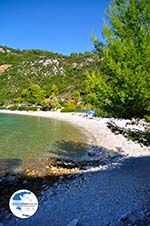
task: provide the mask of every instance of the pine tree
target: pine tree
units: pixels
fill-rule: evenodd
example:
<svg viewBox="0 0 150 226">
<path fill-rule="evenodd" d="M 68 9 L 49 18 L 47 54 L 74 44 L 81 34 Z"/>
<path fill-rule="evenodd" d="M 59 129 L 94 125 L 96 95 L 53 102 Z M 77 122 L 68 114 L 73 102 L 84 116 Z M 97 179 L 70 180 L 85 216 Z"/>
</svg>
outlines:
<svg viewBox="0 0 150 226">
<path fill-rule="evenodd" d="M 104 68 L 105 72 L 109 77 L 108 81 L 107 81 L 112 88 L 113 92 L 110 98 L 110 103 L 109 107 L 116 115 L 124 117 L 142 117 L 146 115 L 150 114 L 150 0 L 113 0 L 107 11 L 107 15 L 108 23 L 104 22 L 103 31 L 104 38 L 106 39 L 106 44 L 103 49 L 104 59 Z"/>
</svg>

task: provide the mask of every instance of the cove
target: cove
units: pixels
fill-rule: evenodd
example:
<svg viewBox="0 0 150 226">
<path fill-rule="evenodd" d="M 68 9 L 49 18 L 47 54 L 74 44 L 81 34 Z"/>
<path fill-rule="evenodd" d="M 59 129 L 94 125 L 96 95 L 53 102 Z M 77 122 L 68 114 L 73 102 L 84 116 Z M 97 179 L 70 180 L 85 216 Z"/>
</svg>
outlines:
<svg viewBox="0 0 150 226">
<path fill-rule="evenodd" d="M 0 113 L 0 159 L 18 159 L 22 160 L 37 159 L 43 159 L 48 158 L 55 155 L 56 156 L 74 159 L 78 159 L 83 158 L 87 151 L 87 137 L 81 129 L 77 128 L 70 124 L 59 120 L 45 118 L 20 115 L 15 115 Z"/>
</svg>

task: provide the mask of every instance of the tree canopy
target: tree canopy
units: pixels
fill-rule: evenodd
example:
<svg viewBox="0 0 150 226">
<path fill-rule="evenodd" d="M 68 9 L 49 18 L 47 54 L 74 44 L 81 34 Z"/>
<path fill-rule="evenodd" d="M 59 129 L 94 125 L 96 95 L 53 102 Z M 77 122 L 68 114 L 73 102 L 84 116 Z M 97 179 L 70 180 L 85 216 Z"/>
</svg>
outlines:
<svg viewBox="0 0 150 226">
<path fill-rule="evenodd" d="M 106 41 L 106 44 L 103 48 L 103 71 L 105 74 L 105 80 L 101 79 L 101 76 L 97 75 L 95 82 L 99 76 L 99 82 L 104 88 L 104 81 L 107 85 L 107 89 L 111 89 L 111 92 L 107 92 L 109 101 L 105 102 L 105 96 L 103 90 L 99 89 L 99 94 L 96 96 L 103 95 L 104 97 L 103 102 L 106 110 L 114 115 L 127 118 L 130 117 L 142 117 L 145 115 L 149 115 L 150 111 L 150 38 L 150 0 L 113 0 L 107 11 L 107 24 L 104 20 L 103 29 L 103 35 Z M 97 88 L 101 86 L 97 86 Z"/>
</svg>

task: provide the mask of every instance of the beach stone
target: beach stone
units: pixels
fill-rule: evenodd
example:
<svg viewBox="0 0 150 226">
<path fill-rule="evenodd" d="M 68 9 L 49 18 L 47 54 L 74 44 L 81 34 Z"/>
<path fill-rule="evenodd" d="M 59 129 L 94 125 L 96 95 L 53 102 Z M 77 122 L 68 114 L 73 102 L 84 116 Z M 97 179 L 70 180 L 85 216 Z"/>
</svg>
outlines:
<svg viewBox="0 0 150 226">
<path fill-rule="evenodd" d="M 13 182 L 16 180 L 16 176 L 12 175 L 6 175 L 5 177 L 6 181 Z"/>
<path fill-rule="evenodd" d="M 69 226 L 78 226 L 78 219 L 75 219 L 68 224 L 66 225 Z"/>
<path fill-rule="evenodd" d="M 136 212 L 132 212 L 125 215 L 120 218 L 117 222 L 113 222 L 113 223 L 109 225 L 111 226 L 127 226 L 128 224 L 128 226 L 132 225 L 130 226 L 134 225 L 139 226 L 144 226 L 148 225 L 149 222 L 148 221 L 143 211 L 134 211 Z"/>
<path fill-rule="evenodd" d="M 27 180 L 25 180 L 24 179 L 23 184 L 26 184 L 27 182 Z"/>
<path fill-rule="evenodd" d="M 90 156 L 91 157 L 96 155 L 96 153 L 92 152 L 88 152 L 88 156 Z"/>
<path fill-rule="evenodd" d="M 114 160 L 119 158 L 121 156 L 118 154 L 114 154 L 111 156 L 111 160 Z"/>
</svg>

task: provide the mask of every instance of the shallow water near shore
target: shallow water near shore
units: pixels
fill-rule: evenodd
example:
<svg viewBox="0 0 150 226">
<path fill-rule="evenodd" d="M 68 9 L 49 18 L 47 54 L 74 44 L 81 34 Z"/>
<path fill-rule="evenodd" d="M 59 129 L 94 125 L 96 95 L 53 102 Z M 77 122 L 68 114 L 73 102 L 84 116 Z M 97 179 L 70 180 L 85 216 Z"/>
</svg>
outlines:
<svg viewBox="0 0 150 226">
<path fill-rule="evenodd" d="M 82 130 L 75 127 L 68 123 L 58 120 L 39 117 L 34 117 L 28 116 L 4 114 L 2 113 L 0 116 L 0 182 L 0 190 L 1 196 L 0 200 L 1 204 L 0 213 L 0 219 L 6 222 L 8 218 L 13 216 L 10 213 L 8 205 L 9 199 L 13 192 L 19 189 L 25 188 L 31 190 L 39 197 L 41 192 L 51 186 L 59 180 L 59 177 L 55 175 L 47 176 L 46 166 L 50 165 L 50 159 L 55 156 L 62 157 L 70 159 L 82 159 L 86 153 L 88 149 L 87 138 L 85 134 Z M 26 168 L 31 170 L 27 173 L 31 173 L 33 169 L 39 171 L 41 176 L 37 175 L 26 176 Z"/>
<path fill-rule="evenodd" d="M 63 157 L 73 159 L 77 159 L 81 158 L 86 154 L 87 150 L 87 138 L 83 131 L 75 127 L 68 123 L 61 121 L 53 119 L 49 119 L 38 117 L 24 116 L 20 115 L 0 114 L 0 155 L 1 167 L 7 167 L 11 168 L 11 164 L 15 167 L 20 166 L 23 162 L 31 160 L 39 161 L 55 156 Z"/>
</svg>

